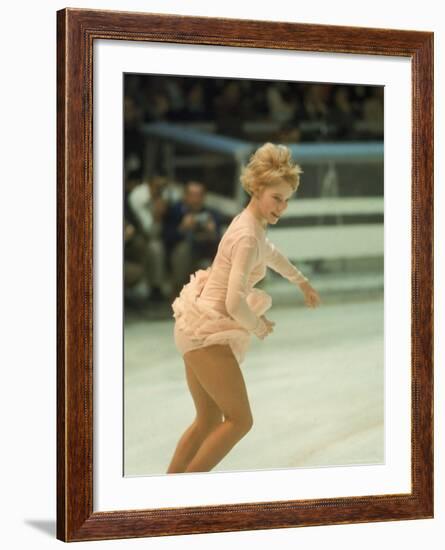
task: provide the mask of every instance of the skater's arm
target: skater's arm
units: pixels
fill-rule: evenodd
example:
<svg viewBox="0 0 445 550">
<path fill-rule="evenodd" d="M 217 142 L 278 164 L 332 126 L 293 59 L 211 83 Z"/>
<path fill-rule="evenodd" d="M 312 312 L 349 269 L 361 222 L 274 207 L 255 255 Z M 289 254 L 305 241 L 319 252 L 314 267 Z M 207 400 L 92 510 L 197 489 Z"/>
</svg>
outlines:
<svg viewBox="0 0 445 550">
<path fill-rule="evenodd" d="M 246 300 L 248 289 L 248 278 L 258 258 L 258 243 L 254 236 L 247 235 L 240 238 L 235 244 L 232 249 L 231 260 L 231 268 L 228 280 L 227 292 L 225 304 L 228 313 L 245 328 L 253 332 L 260 337 L 266 329 L 265 321 L 256 315 L 249 307 Z"/>
<path fill-rule="evenodd" d="M 299 286 L 303 283 L 308 281 L 301 271 L 284 256 L 273 243 L 266 238 L 266 252 L 265 257 L 266 265 L 294 284 Z"/>
</svg>

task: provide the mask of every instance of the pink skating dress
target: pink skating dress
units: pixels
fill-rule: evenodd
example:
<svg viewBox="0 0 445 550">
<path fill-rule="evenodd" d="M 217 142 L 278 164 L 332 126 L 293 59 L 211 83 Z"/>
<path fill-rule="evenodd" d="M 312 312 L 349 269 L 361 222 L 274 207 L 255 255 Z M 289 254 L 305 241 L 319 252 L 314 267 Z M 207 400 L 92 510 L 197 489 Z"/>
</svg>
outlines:
<svg viewBox="0 0 445 550">
<path fill-rule="evenodd" d="M 254 288 L 257 283 L 264 278 L 268 266 L 295 285 L 308 280 L 266 237 L 266 230 L 249 209 L 245 209 L 234 218 L 223 235 L 211 267 L 199 270 L 190 276 L 190 281 L 184 286 L 172 305 L 175 320 L 174 333 L 175 345 L 182 355 L 191 350 L 215 344 L 229 344 L 238 362 L 242 362 L 249 347 L 252 333 L 260 338 L 265 332 L 265 323 L 261 317 L 272 305 L 272 297 L 261 289 Z"/>
</svg>

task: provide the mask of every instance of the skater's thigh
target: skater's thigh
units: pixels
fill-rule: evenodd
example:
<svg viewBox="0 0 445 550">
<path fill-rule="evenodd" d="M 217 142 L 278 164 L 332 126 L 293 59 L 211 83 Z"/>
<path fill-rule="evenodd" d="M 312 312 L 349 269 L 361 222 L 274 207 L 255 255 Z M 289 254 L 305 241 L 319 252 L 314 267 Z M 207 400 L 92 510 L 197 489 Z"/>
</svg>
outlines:
<svg viewBox="0 0 445 550">
<path fill-rule="evenodd" d="M 215 402 L 226 418 L 241 421 L 248 424 L 253 422 L 245 381 L 237 361 L 229 345 L 214 345 L 189 351 L 184 357 L 202 386 Z"/>
<path fill-rule="evenodd" d="M 212 426 L 222 421 L 222 413 L 217 404 L 201 384 L 193 370 L 191 362 L 187 357 L 184 358 L 187 383 L 194 402 L 197 418 L 200 424 L 203 424 Z"/>
</svg>

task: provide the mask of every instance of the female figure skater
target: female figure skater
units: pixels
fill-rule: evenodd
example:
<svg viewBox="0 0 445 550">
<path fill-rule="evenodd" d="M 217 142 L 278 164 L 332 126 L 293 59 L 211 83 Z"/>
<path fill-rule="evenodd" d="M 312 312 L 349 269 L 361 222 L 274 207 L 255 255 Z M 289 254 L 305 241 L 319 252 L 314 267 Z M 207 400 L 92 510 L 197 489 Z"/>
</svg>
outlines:
<svg viewBox="0 0 445 550">
<path fill-rule="evenodd" d="M 251 197 L 249 204 L 233 219 L 223 236 L 211 267 L 195 272 L 172 304 L 175 320 L 174 336 L 176 346 L 182 355 L 185 365 L 187 382 L 196 408 L 196 416 L 179 441 L 166 473 L 199 472 L 210 471 L 251 428 L 253 420 L 243 376 L 239 366 L 248 348 L 252 333 L 261 340 L 271 333 L 275 324 L 263 315 L 271 307 L 272 299 L 264 290 L 253 288 L 265 275 L 267 265 L 286 278 L 303 292 L 307 307 L 316 307 L 320 302 L 319 296 L 307 279 L 266 237 L 267 224 L 276 224 L 285 210 L 289 199 L 299 186 L 301 169 L 293 163 L 288 147 L 267 142 L 251 156 L 247 165 L 243 167 L 240 179 L 245 190 Z"/>
</svg>

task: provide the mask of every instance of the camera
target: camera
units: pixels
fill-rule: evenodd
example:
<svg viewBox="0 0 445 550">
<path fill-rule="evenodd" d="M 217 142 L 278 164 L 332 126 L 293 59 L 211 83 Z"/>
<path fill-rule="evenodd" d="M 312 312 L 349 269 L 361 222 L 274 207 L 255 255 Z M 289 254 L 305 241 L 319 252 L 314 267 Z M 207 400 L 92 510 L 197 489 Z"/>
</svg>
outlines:
<svg viewBox="0 0 445 550">
<path fill-rule="evenodd" d="M 206 227 L 206 225 L 210 219 L 210 217 L 209 213 L 205 212 L 201 212 L 194 215 L 195 223 L 196 221 L 196 226 L 195 226 L 197 231 L 204 230 Z"/>
</svg>

